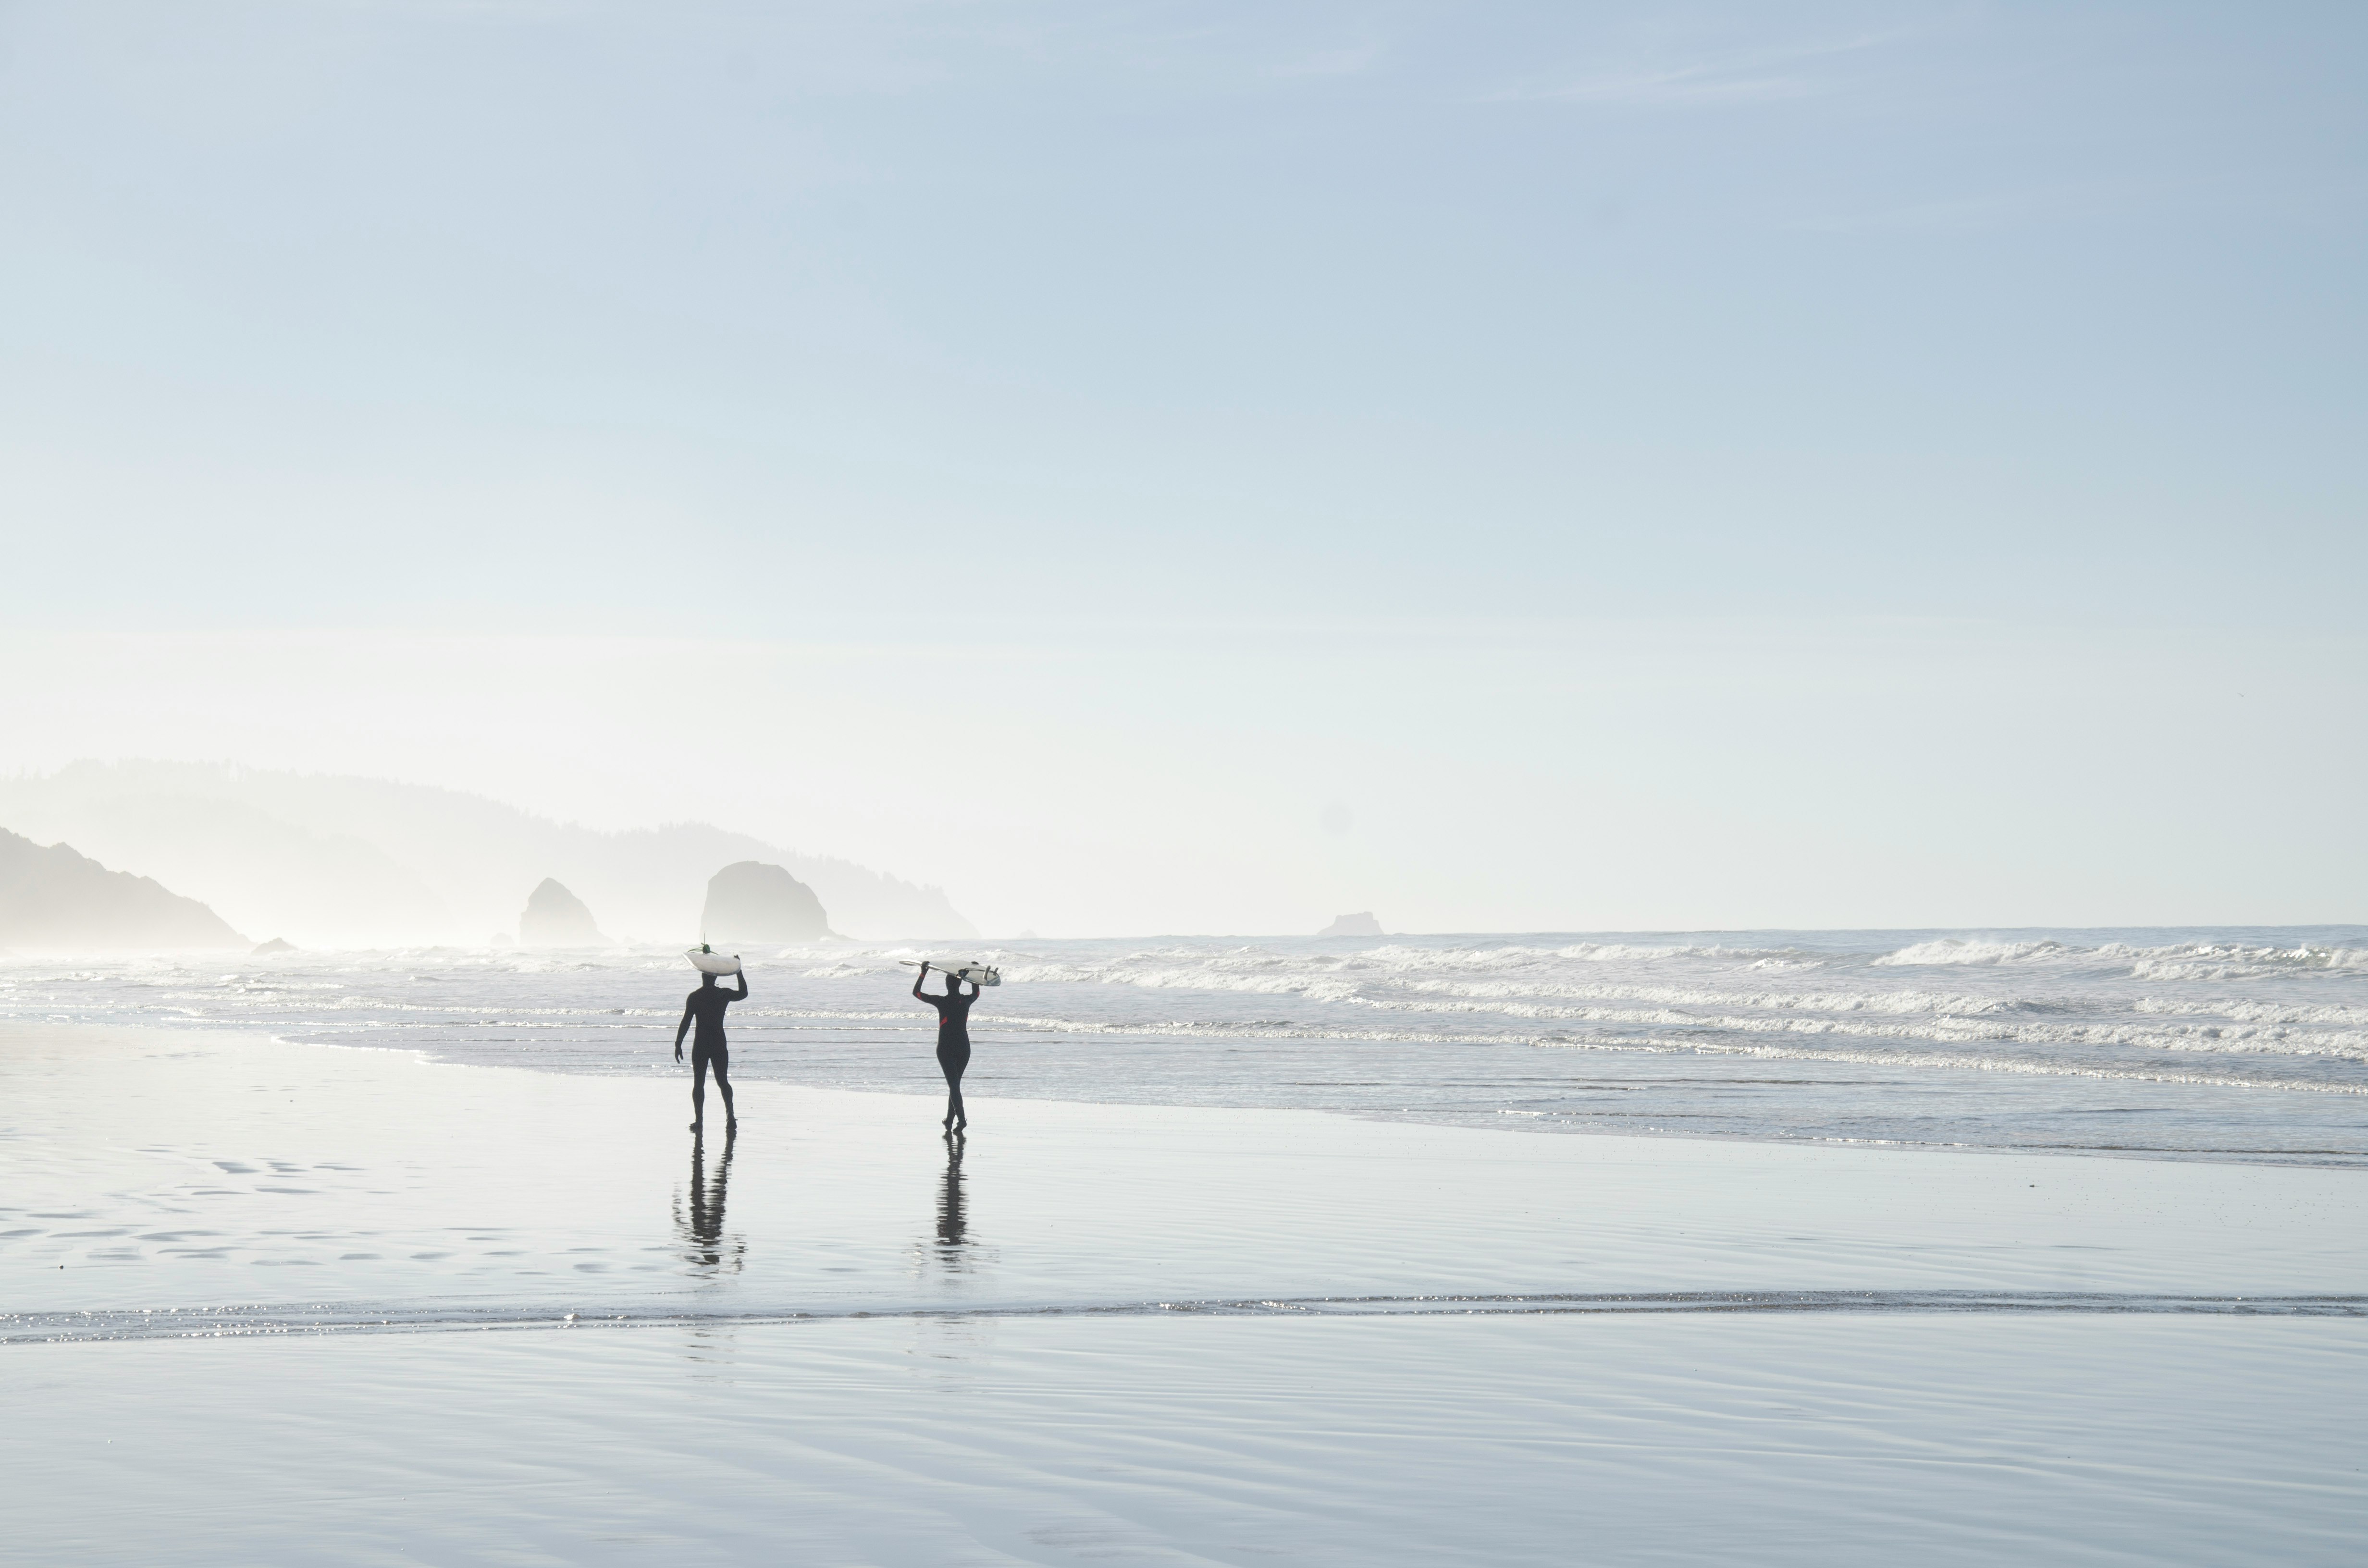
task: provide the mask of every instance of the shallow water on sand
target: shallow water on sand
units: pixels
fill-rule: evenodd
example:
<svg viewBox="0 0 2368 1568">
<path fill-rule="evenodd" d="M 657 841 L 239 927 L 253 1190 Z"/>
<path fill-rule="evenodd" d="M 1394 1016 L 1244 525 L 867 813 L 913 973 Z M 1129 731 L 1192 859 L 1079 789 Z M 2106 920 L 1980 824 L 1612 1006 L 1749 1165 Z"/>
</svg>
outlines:
<svg viewBox="0 0 2368 1568">
<path fill-rule="evenodd" d="M 1542 1130 L 2065 1150 L 2216 1160 L 2368 1165 L 2368 927 L 2007 932 L 1773 932 L 1450 937 L 1098 940 L 923 949 L 842 943 L 749 954 L 753 1001 L 731 1014 L 737 1078 L 924 1093 L 938 1090 L 929 1017 L 905 994 L 915 956 L 1000 963 L 1007 980 L 973 1013 L 973 1093 L 1117 1103 L 1304 1108 L 1431 1123 Z M 671 1029 L 691 976 L 675 950 L 526 951 L 435 949 L 216 959 L 0 959 L 0 1019 L 268 1028 L 290 1040 L 416 1048 L 445 1060 L 592 1074 L 671 1074 Z"/>
<path fill-rule="evenodd" d="M 1301 1112 L 977 1099 L 964 1145 L 939 1139 L 929 1100 L 749 1081 L 736 1137 L 686 1129 L 684 1082 L 480 1067 L 211 1031 L 0 1027 L 0 1471 L 16 1480 L 0 1561 L 147 1563 L 475 1562 L 1258 1563 L 2347 1562 L 2367 1520 L 2356 1475 L 2368 1379 L 2368 1189 L 2356 1171 L 1631 1137 L 1524 1138 Z"/>
<path fill-rule="evenodd" d="M 2368 1314 L 2368 1189 L 2353 1171 L 1625 1138 L 1510 1138 L 1469 1129 L 1381 1124 L 1305 1112 L 978 1100 L 973 1136 L 958 1145 L 938 1137 L 932 1105 L 906 1096 L 746 1084 L 738 1135 L 689 1133 L 683 1085 L 438 1064 L 414 1057 L 184 1031 L 0 1030 L 0 1341 L 876 1314 L 993 1314 L 1997 1311 Z"/>
</svg>

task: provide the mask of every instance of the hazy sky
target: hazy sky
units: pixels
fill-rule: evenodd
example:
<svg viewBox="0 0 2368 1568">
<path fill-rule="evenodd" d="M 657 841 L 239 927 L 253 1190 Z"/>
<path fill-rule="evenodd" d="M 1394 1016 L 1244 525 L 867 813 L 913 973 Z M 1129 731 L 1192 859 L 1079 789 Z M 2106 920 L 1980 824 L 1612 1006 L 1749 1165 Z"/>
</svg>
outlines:
<svg viewBox="0 0 2368 1568">
<path fill-rule="evenodd" d="M 0 2 L 1 768 L 150 755 L 361 771 L 466 788 L 609 826 L 696 816 L 936 882 L 993 930 L 1304 930 L 1353 907 L 1402 929 L 2368 918 L 2364 774 L 2368 14 L 2354 6 L 1911 6 L 34 4 Z"/>
</svg>

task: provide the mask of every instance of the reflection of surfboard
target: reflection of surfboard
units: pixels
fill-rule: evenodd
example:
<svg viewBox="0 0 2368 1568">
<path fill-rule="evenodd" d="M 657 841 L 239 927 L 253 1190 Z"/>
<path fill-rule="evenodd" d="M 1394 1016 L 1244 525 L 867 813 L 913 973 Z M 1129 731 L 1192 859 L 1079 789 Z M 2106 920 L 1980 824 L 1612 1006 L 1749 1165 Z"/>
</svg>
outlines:
<svg viewBox="0 0 2368 1568">
<path fill-rule="evenodd" d="M 736 974 L 741 971 L 741 961 L 738 956 L 719 954 L 703 945 L 700 948 L 689 950 L 686 955 L 694 966 L 702 972 L 723 976 Z"/>
<path fill-rule="evenodd" d="M 999 971 L 996 967 L 981 965 L 955 966 L 941 965 L 931 960 L 928 966 L 934 971 L 951 976 L 981 987 L 1000 985 Z M 920 960 L 898 960 L 906 967 L 918 967 Z"/>
</svg>

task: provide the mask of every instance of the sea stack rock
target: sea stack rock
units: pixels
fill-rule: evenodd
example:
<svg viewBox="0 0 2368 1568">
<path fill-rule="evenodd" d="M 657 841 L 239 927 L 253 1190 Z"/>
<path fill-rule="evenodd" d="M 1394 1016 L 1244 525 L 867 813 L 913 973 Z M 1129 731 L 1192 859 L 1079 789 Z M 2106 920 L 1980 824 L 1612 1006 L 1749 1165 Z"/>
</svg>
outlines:
<svg viewBox="0 0 2368 1568">
<path fill-rule="evenodd" d="M 257 956 L 299 951 L 296 946 L 280 937 L 275 937 L 256 946 L 253 950 L 253 954 Z"/>
<path fill-rule="evenodd" d="M 1377 937 L 1386 935 L 1372 912 L 1360 912 L 1338 915 L 1328 926 L 1315 934 L 1320 937 Z"/>
<path fill-rule="evenodd" d="M 546 878 L 532 892 L 519 918 L 519 943 L 529 946 L 609 946 L 610 940 L 598 930 L 589 908 L 555 880 Z"/>
<path fill-rule="evenodd" d="M 252 945 L 200 902 L 174 894 L 151 879 L 108 869 L 62 843 L 43 847 L 19 835 L 0 829 L 0 944 L 31 948 L 246 948 Z"/>
<path fill-rule="evenodd" d="M 711 879 L 701 922 L 702 938 L 711 943 L 782 943 L 817 940 L 829 936 L 825 911 L 815 892 L 781 867 L 756 861 L 742 861 L 725 867 Z"/>
</svg>

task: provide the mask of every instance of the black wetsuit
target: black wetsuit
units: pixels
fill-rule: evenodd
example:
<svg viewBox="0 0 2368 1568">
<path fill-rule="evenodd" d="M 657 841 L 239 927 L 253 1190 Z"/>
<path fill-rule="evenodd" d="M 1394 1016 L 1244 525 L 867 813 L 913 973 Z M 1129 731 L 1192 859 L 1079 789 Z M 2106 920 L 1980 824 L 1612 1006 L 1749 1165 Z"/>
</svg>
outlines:
<svg viewBox="0 0 2368 1568">
<path fill-rule="evenodd" d="M 979 993 L 973 985 L 966 996 L 958 989 L 962 983 L 949 978 L 949 993 L 942 996 L 922 996 L 935 1006 L 939 1016 L 939 1032 L 936 1049 L 938 1060 L 951 1086 L 957 1087 L 969 1061 L 972 1048 L 967 1030 L 967 1016 Z"/>
<path fill-rule="evenodd" d="M 727 993 L 719 986 L 703 985 L 688 995 L 686 1012 L 695 1024 L 692 1051 L 694 1062 L 712 1061 L 728 1071 L 728 1047 L 723 1027 L 726 1007 L 747 997 L 746 972 L 739 975 L 739 991 Z"/>
<path fill-rule="evenodd" d="M 695 1026 L 691 1054 L 694 1080 L 693 1096 L 695 1114 L 703 1114 L 704 1084 L 712 1065 L 725 1104 L 727 1118 L 733 1117 L 733 1096 L 728 1076 L 729 1066 L 728 1047 L 723 1027 L 726 1007 L 747 997 L 747 980 L 744 970 L 738 976 L 739 989 L 729 993 L 719 986 L 704 984 L 688 995 L 683 1023 Z M 682 1031 L 677 1028 L 677 1051 Z"/>
<path fill-rule="evenodd" d="M 967 995 L 962 994 L 963 982 L 947 974 L 948 992 L 943 995 L 931 995 L 919 990 L 921 981 L 916 979 L 913 994 L 935 1007 L 940 1019 L 936 1055 L 950 1087 L 949 1122 L 967 1118 L 963 1115 L 961 1096 L 961 1080 L 971 1057 L 971 1043 L 967 1031 L 967 1015 L 979 994 L 979 987 L 971 983 Z"/>
</svg>

